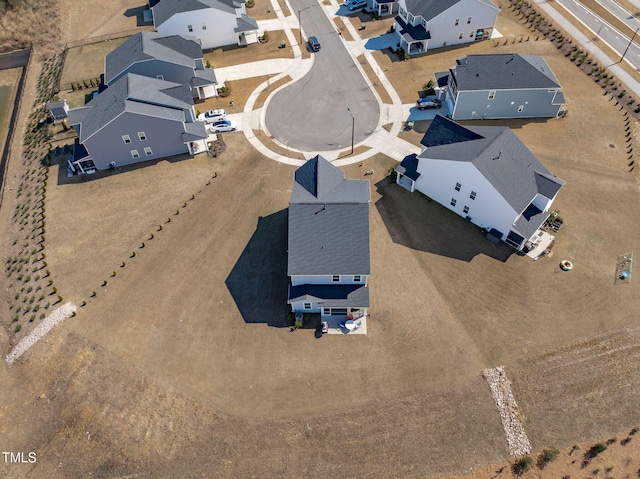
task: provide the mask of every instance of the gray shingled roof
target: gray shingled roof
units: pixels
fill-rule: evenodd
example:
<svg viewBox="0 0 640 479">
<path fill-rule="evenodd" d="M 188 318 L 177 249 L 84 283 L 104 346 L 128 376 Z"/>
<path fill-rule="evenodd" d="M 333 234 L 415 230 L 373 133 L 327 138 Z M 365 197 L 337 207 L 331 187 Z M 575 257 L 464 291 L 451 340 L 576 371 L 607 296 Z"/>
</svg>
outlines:
<svg viewBox="0 0 640 479">
<path fill-rule="evenodd" d="M 366 180 L 345 180 L 344 175 L 340 170 L 318 155 L 308 161 L 295 172 L 289 210 L 288 275 L 366 275 L 370 274 L 369 219 L 370 183 Z"/>
<path fill-rule="evenodd" d="M 55 120 L 63 119 L 67 117 L 68 106 L 65 100 L 60 100 L 62 101 L 47 102 L 46 107 L 50 112 L 54 119 Z"/>
<path fill-rule="evenodd" d="M 428 148 L 417 157 L 455 161 L 464 161 L 472 163 L 513 208 L 518 213 L 523 212 L 538 193 L 552 199 L 565 182 L 551 174 L 545 167 L 508 127 L 464 127 L 438 114 L 432 122 L 421 143 Z"/>
<path fill-rule="evenodd" d="M 177 121 L 185 121 L 185 115 L 184 110 L 192 109 L 193 101 L 188 85 L 183 85 L 133 74 L 127 74 L 118 80 L 83 107 L 69 110 L 69 124 L 74 125 L 81 125 L 79 134 L 80 142 L 83 142 L 109 122 L 126 111 L 173 119 Z"/>
<path fill-rule="evenodd" d="M 156 28 L 165 22 L 175 14 L 185 12 L 211 8 L 217 9 L 225 12 L 234 14 L 236 9 L 246 2 L 244 0 L 162 0 L 152 7 L 154 22 Z"/>
<path fill-rule="evenodd" d="M 419 178 L 421 174 L 417 171 L 418 161 L 416 154 L 412 154 L 405 157 L 399 165 L 394 169 L 399 173 L 415 181 Z"/>
<path fill-rule="evenodd" d="M 193 39 L 176 35 L 164 37 L 155 32 L 138 32 L 106 56 L 105 61 L 105 83 L 109 83 L 134 63 L 152 59 L 156 59 L 170 63 L 187 66 L 195 69 L 195 59 L 203 58 L 201 46 Z"/>
<path fill-rule="evenodd" d="M 217 80 L 213 69 L 205 69 L 203 70 L 196 70 L 195 75 L 191 80 L 191 84 L 193 87 L 210 85 L 212 84 L 216 84 Z"/>
<path fill-rule="evenodd" d="M 289 291 L 289 303 L 296 301 L 310 301 L 317 302 L 319 307 L 324 308 L 335 307 L 369 307 L 369 288 L 365 285 L 354 284 L 348 285 L 314 285 L 306 284 L 304 285 L 292 286 Z"/>
<path fill-rule="evenodd" d="M 460 2 L 462 0 L 406 0 L 407 11 L 416 16 L 422 16 L 427 21 L 428 21 Z"/>
<path fill-rule="evenodd" d="M 205 123 L 201 121 L 194 121 L 196 122 L 185 123 L 185 133 L 182 134 L 184 143 L 199 140 L 208 138 Z"/>
<path fill-rule="evenodd" d="M 480 90 L 520 89 L 533 88 L 561 88 L 560 84 L 543 57 L 539 56 L 515 54 L 488 54 L 484 55 L 467 55 L 456 60 L 457 66 L 449 70 L 459 91 Z"/>
<path fill-rule="evenodd" d="M 241 14 L 237 19 L 237 27 L 233 30 L 237 33 L 252 31 L 258 30 L 258 24 L 256 20 L 250 17 L 245 14 Z"/>
</svg>

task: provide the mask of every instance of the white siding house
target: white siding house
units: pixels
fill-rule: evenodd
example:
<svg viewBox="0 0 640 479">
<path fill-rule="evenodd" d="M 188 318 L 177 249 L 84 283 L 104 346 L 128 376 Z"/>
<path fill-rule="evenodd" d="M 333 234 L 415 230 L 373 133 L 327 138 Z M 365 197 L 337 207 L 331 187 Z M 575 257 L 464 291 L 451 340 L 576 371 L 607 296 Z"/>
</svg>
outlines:
<svg viewBox="0 0 640 479">
<path fill-rule="evenodd" d="M 456 65 L 447 72 L 439 72 L 435 74 L 438 85 L 445 94 L 445 98 L 453 119 L 469 119 L 555 117 L 564 111 L 563 105 L 565 101 L 561 85 L 544 59 L 539 56 L 516 54 L 490 54 L 486 55 L 467 55 L 456 60 Z"/>
<path fill-rule="evenodd" d="M 152 7 L 154 27 L 162 36 L 177 35 L 195 36 L 204 50 L 230 45 L 245 45 L 257 42 L 258 36 L 258 23 L 246 14 L 245 0 L 162 0 Z"/>
<path fill-rule="evenodd" d="M 308 161 L 296 171 L 290 200 L 288 226 L 288 274 L 290 278 L 289 296 L 288 300 L 293 312 L 318 313 L 324 316 L 354 316 L 354 320 L 365 315 L 369 304 L 368 277 L 370 273 L 369 234 L 369 218 L 370 186 L 367 180 L 345 180 L 344 175 L 340 170 L 318 155 Z"/>
<path fill-rule="evenodd" d="M 398 184 L 411 191 L 418 190 L 467 220 L 484 229 L 518 250 L 531 247 L 536 238 L 540 228 L 549 215 L 549 210 L 564 181 L 552 175 L 516 136 L 507 127 L 464 127 L 439 115 L 432 122 L 421 143 L 423 147 L 421 154 L 408 157 L 396 168 Z"/>
<path fill-rule="evenodd" d="M 398 39 L 398 47 L 403 49 L 406 54 L 413 55 L 425 53 L 429 49 L 473 42 L 490 38 L 499 10 L 490 0 L 399 0 L 399 11 L 395 19 L 395 29 Z"/>
</svg>

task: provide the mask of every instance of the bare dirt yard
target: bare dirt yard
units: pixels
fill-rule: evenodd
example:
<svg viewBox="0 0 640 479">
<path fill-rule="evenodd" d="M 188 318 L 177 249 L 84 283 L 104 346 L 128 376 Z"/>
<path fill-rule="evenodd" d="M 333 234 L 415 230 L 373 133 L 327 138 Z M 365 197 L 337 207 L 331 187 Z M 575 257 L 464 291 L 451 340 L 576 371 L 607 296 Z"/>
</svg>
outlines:
<svg viewBox="0 0 640 479">
<path fill-rule="evenodd" d="M 0 364 L 0 433 L 5 451 L 37 453 L 37 463 L 0 464 L 0 477 L 221 477 L 436 477 L 466 473 L 482 479 L 514 476 L 498 411 L 481 371 L 504 365 L 536 456 L 543 448 L 558 447 L 561 456 L 544 468 L 535 467 L 523 477 L 633 477 L 640 466 L 637 405 L 640 401 L 640 333 L 636 318 L 640 308 L 639 281 L 614 286 L 615 258 L 637 247 L 640 208 L 637 171 L 629 172 L 629 156 L 638 145 L 626 140 L 624 113 L 586 76 L 540 41 L 529 41 L 526 52 L 544 54 L 563 85 L 570 114 L 563 120 L 506 122 L 526 144 L 552 172 L 567 181 L 555 203 L 565 221 L 551 255 L 536 261 L 515 255 L 507 245 L 491 245 L 476 228 L 420 194 L 410 194 L 386 176 L 396 162 L 383 155 L 343 168 L 347 177 L 371 180 L 371 305 L 367 336 L 314 336 L 312 328 L 290 332 L 286 301 L 287 206 L 295 168 L 269 160 L 254 151 L 240 132 L 225 135 L 226 151 L 219 157 L 175 158 L 125 169 L 84 182 L 68 181 L 56 163 L 50 168 L 46 196 L 48 267 L 61 295 L 81 307 L 14 365 Z M 13 221 L 3 202 L 0 228 L 2 244 L 9 244 Z M 0 348 L 5 355 L 12 346 L 9 318 L 2 317 Z M 451 64 L 460 51 L 427 56 L 434 69 Z M 615 436 L 608 449 L 582 467 L 587 450 Z M 576 265 L 570 273 L 559 270 L 559 260 L 569 258 Z M 0 276 L 4 298 L 14 279 Z"/>
</svg>

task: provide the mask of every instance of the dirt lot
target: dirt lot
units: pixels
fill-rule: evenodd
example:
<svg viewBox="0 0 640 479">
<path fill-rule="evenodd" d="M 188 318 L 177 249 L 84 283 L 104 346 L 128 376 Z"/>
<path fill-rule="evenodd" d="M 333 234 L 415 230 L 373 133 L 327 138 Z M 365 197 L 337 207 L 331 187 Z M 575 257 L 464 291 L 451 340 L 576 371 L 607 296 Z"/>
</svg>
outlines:
<svg viewBox="0 0 640 479">
<path fill-rule="evenodd" d="M 241 47 L 239 46 L 230 46 L 222 47 L 206 51 L 204 55 L 205 62 L 209 61 L 214 68 L 218 68 L 246 63 L 254 61 L 276 58 L 294 58 L 293 51 L 286 37 L 284 30 L 277 30 L 268 32 L 269 41 L 265 43 L 256 43 Z M 281 41 L 285 41 L 287 48 L 279 48 Z"/>
<path fill-rule="evenodd" d="M 70 89 L 70 84 L 87 80 L 99 78 L 104 71 L 105 61 L 105 57 L 115 49 L 127 40 L 130 36 L 120 38 L 71 48 L 67 52 L 67 53 L 60 83 L 62 89 Z"/>
<path fill-rule="evenodd" d="M 568 455 L 572 445 L 583 440 L 582 453 L 598 438 L 622 440 L 637 423 L 640 388 L 639 334 L 635 315 L 640 308 L 639 281 L 613 286 L 616 255 L 633 250 L 640 234 L 636 219 L 640 213 L 637 177 L 629 173 L 622 113 L 601 94 L 601 90 L 564 58 L 549 54 L 547 60 L 563 84 L 570 114 L 560 121 L 510 123 L 514 130 L 551 171 L 567 181 L 555 203 L 566 221 L 551 255 L 536 262 L 515 255 L 506 245 L 490 245 L 474 227 L 421 195 L 408 193 L 385 177 L 394 162 L 383 155 L 343 169 L 349 178 L 361 178 L 371 169 L 371 309 L 367 336 L 314 338 L 311 329 L 289 332 L 286 311 L 286 210 L 294 168 L 268 160 L 252 150 L 240 133 L 225 135 L 227 148 L 221 157 L 158 162 L 85 182 L 50 181 L 47 190 L 47 261 L 64 298 L 89 303 L 12 366 L 0 365 L 0 433 L 9 451 L 36 451 L 38 463 L 0 467 L 6 477 L 430 477 L 473 471 L 478 478 L 511 477 L 508 465 L 490 466 L 507 460 L 507 448 L 497 410 L 481 373 L 484 368 L 505 365 L 534 448 L 562 447 L 562 459 L 526 477 L 580 476 L 602 468 L 602 477 L 625 476 L 638 469 L 638 436 L 626 446 L 615 444 L 583 470 Z M 460 51 L 429 56 L 433 65 L 450 64 Z M 576 266 L 570 273 L 559 271 L 558 261 L 570 257 Z M 544 42 L 528 42 L 528 52 L 548 53 Z M 3 210 L 0 231 L 7 232 L 11 215 Z M 7 332 L 1 328 L 0 347 L 8 352 Z M 0 277 L 5 292 L 8 278 Z M 60 173 L 54 165 L 50 178 Z"/>
</svg>

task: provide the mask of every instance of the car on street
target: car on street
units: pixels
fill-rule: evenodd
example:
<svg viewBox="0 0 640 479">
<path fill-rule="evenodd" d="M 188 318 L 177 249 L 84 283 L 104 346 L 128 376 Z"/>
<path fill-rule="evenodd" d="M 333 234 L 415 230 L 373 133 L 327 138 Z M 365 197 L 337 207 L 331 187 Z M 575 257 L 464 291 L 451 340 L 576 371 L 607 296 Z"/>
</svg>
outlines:
<svg viewBox="0 0 640 479">
<path fill-rule="evenodd" d="M 347 0 L 345 3 L 346 8 L 351 11 L 367 6 L 367 1 L 365 0 Z"/>
<path fill-rule="evenodd" d="M 315 52 L 319 51 L 321 47 L 321 46 L 316 36 L 310 36 L 308 39 L 308 44 L 311 50 Z"/>
<path fill-rule="evenodd" d="M 215 109 L 204 112 L 198 115 L 198 120 L 203 121 L 207 123 L 214 123 L 225 118 L 226 116 L 226 111 L 223 109 Z"/>
<path fill-rule="evenodd" d="M 416 107 L 421 110 L 428 109 L 437 109 L 441 107 L 441 101 L 436 98 L 423 97 L 425 98 L 419 98 L 416 103 Z"/>
<path fill-rule="evenodd" d="M 238 126 L 238 122 L 229 120 L 221 120 L 212 124 L 209 129 L 212 133 L 223 132 L 236 131 Z"/>
</svg>

